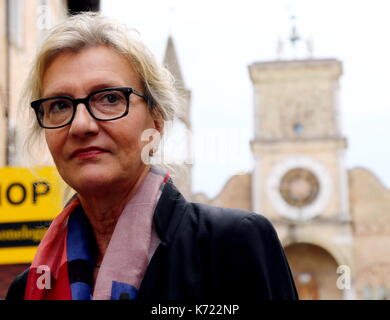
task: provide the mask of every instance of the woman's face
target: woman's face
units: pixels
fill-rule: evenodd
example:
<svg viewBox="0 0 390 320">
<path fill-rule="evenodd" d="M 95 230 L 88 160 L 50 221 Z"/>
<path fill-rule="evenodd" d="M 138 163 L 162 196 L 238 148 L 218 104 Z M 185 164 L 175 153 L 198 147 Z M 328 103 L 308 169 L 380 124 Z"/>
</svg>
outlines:
<svg viewBox="0 0 390 320">
<path fill-rule="evenodd" d="M 79 105 L 74 119 L 70 125 L 57 129 L 45 129 L 45 136 L 48 146 L 58 170 L 65 181 L 73 188 L 80 193 L 94 192 L 104 187 L 112 190 L 130 188 L 145 168 L 145 164 L 141 161 L 141 151 L 146 142 L 141 141 L 141 135 L 144 130 L 150 128 L 158 129 L 158 124 L 147 110 L 146 102 L 139 96 L 132 94 L 130 98 L 130 106 L 128 115 L 120 119 L 109 121 L 99 121 L 92 118 L 83 104 Z M 115 87 L 131 87 L 143 93 L 143 89 L 139 78 L 127 59 L 108 47 L 99 46 L 84 49 L 77 53 L 68 52 L 61 54 L 50 63 L 43 77 L 43 98 L 62 95 L 78 98 L 86 97 L 90 92 L 104 88 Z"/>
</svg>

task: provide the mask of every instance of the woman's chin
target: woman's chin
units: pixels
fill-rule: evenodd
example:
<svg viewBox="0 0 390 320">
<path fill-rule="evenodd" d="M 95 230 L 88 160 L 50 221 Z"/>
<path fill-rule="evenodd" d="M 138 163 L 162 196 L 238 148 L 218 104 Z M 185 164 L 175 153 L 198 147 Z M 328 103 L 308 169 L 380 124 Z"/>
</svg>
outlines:
<svg viewBox="0 0 390 320">
<path fill-rule="evenodd" d="M 66 182 L 75 190 L 79 193 L 88 193 L 92 192 L 96 193 L 97 192 L 105 189 L 106 191 L 111 189 L 106 188 L 113 188 L 115 184 L 113 177 L 107 174 L 96 173 L 94 174 L 83 175 L 79 175 L 76 177 L 71 177 L 73 178 Z"/>
<path fill-rule="evenodd" d="M 76 170 L 72 170 L 69 168 L 60 172 L 65 182 L 80 194 L 107 194 L 111 192 L 125 192 L 126 188 L 130 187 L 134 181 L 140 174 L 142 167 L 137 170 L 131 167 L 129 168 L 123 168 L 116 166 L 98 166 L 84 166 Z"/>
</svg>

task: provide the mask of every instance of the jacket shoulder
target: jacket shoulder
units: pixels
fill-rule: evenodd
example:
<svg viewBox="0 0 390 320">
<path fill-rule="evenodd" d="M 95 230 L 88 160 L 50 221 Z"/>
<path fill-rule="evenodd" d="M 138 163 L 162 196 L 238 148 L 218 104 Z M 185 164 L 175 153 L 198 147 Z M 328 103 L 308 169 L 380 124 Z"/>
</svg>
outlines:
<svg viewBox="0 0 390 320">
<path fill-rule="evenodd" d="M 235 229 L 242 224 L 250 224 L 254 227 L 265 232 L 273 231 L 274 229 L 270 221 L 266 217 L 261 214 L 238 209 L 226 208 L 197 203 L 190 203 L 191 208 L 190 212 L 202 226 L 212 228 L 217 228 L 223 231 L 231 231 L 232 228 Z"/>
<path fill-rule="evenodd" d="M 206 260 L 210 262 L 218 272 L 212 277 L 222 279 L 224 283 L 228 283 L 230 287 L 239 292 L 241 298 L 253 299 L 257 298 L 269 300 L 283 300 L 298 299 L 298 295 L 290 268 L 275 228 L 265 216 L 257 213 L 235 209 L 217 207 L 201 204 L 192 204 L 193 211 L 192 215 L 197 218 L 197 233 L 200 237 L 198 244 L 202 246 L 202 252 L 212 252 Z M 218 287 L 225 288 L 218 293 L 222 296 L 224 290 L 228 291 L 228 287 L 223 284 Z M 257 292 L 254 296 L 248 292 Z"/>
<path fill-rule="evenodd" d="M 254 246 L 258 248 L 262 246 L 269 247 L 273 246 L 280 247 L 281 245 L 276 231 L 270 220 L 263 215 L 258 213 L 237 209 L 226 208 L 197 203 L 190 203 L 189 218 L 193 227 L 197 230 L 197 234 L 201 236 L 203 239 L 207 238 L 215 242 L 234 247 L 241 246 L 247 249 Z"/>
</svg>

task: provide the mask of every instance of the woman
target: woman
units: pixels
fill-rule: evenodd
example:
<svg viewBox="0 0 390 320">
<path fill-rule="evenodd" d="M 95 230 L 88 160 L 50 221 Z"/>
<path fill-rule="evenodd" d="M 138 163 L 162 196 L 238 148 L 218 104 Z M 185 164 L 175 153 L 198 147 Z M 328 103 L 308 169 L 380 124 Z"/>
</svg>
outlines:
<svg viewBox="0 0 390 320">
<path fill-rule="evenodd" d="M 54 220 L 41 242 L 30 268 L 16 278 L 9 289 L 6 299 L 161 299 L 165 300 L 240 299 L 297 299 L 297 294 L 288 264 L 274 229 L 262 215 L 243 211 L 213 207 L 187 202 L 173 184 L 168 173 L 161 169 L 147 164 L 155 149 L 149 151 L 150 140 L 144 138 L 144 132 L 157 132 L 163 134 L 164 122 L 175 117 L 175 93 L 169 73 L 157 63 L 140 41 L 115 22 L 96 14 L 85 13 L 72 17 L 54 28 L 43 43 L 30 75 L 28 85 L 33 115 L 37 120 L 32 132 L 43 134 L 60 175 L 77 193 Z"/>
</svg>

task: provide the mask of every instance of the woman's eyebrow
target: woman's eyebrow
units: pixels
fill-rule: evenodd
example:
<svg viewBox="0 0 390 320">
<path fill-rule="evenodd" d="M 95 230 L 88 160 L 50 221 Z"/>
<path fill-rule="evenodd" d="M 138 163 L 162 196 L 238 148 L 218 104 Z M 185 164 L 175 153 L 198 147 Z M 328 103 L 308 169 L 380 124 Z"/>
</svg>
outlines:
<svg viewBox="0 0 390 320">
<path fill-rule="evenodd" d="M 122 85 L 116 82 L 103 82 L 105 83 L 101 83 L 91 86 L 88 91 L 88 95 L 91 92 L 107 88 L 118 87 L 125 87 L 125 85 Z"/>
<path fill-rule="evenodd" d="M 117 83 L 109 82 L 105 82 L 103 83 L 99 83 L 91 86 L 88 90 L 86 95 L 85 96 L 94 91 L 96 91 L 102 89 L 114 87 L 122 87 L 125 85 L 121 85 Z M 74 90 L 69 88 L 70 89 L 56 89 L 44 94 L 43 97 L 44 98 L 59 96 L 68 96 L 74 98 L 75 98 L 70 92 Z M 82 97 L 75 97 L 77 98 L 81 98 Z"/>
<path fill-rule="evenodd" d="M 47 98 L 59 96 L 66 96 L 71 97 L 73 96 L 65 91 L 54 91 L 53 93 L 45 94 L 41 97 L 43 98 Z"/>
<path fill-rule="evenodd" d="M 72 92 L 73 88 L 72 87 L 64 86 L 58 87 L 56 86 L 46 92 L 43 90 L 42 94 L 42 98 L 45 98 L 59 96 L 67 96 L 72 97 L 72 94 L 69 93 Z"/>
</svg>

